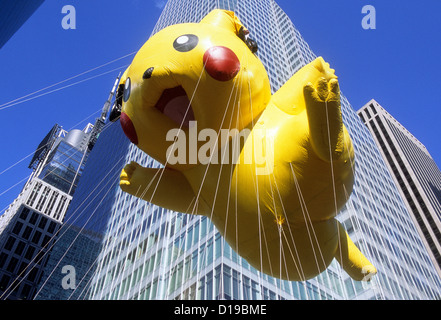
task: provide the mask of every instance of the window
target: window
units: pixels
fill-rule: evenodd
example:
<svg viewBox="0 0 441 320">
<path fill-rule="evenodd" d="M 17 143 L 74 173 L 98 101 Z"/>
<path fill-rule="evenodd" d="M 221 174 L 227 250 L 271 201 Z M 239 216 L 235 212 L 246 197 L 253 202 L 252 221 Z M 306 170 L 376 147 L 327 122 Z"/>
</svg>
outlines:
<svg viewBox="0 0 441 320">
<path fill-rule="evenodd" d="M 243 299 L 247 300 L 251 299 L 251 292 L 250 279 L 248 277 L 244 276 L 243 275 L 243 280 L 242 284 L 243 292 L 244 295 Z"/>
<path fill-rule="evenodd" d="M 41 211 L 47 199 L 50 189 L 49 187 L 45 187 L 41 196 L 37 204 L 36 209 Z M 38 216 L 37 217 L 38 219 Z"/>
<path fill-rule="evenodd" d="M 206 279 L 206 284 L 205 282 L 206 290 L 206 295 L 204 299 L 210 300 L 213 299 L 213 272 L 211 271 L 207 274 Z"/>
<path fill-rule="evenodd" d="M 29 264 L 23 261 L 20 265 L 19 269 L 18 270 L 17 274 L 20 275 L 24 274 L 25 270 L 27 270 L 28 265 Z"/>
<path fill-rule="evenodd" d="M 37 183 L 34 188 L 31 195 L 28 200 L 27 205 L 31 206 L 33 205 L 36 198 L 40 189 L 41 189 L 42 184 L 41 183 Z"/>
<path fill-rule="evenodd" d="M 22 254 L 26 246 L 25 242 L 21 241 L 20 240 L 15 250 L 15 254 L 20 255 Z"/>
<path fill-rule="evenodd" d="M 237 271 L 233 270 L 233 283 L 232 281 L 233 287 L 233 299 L 236 300 L 240 299 L 240 285 L 239 274 Z"/>
<path fill-rule="evenodd" d="M 31 211 L 27 208 L 23 208 L 21 212 L 19 217 L 23 220 L 26 220 L 29 212 Z"/>
<path fill-rule="evenodd" d="M 29 246 L 25 254 L 25 258 L 29 260 L 32 260 L 33 255 L 35 251 L 35 247 L 31 246 Z"/>
<path fill-rule="evenodd" d="M 59 218 L 62 212 L 67 199 L 65 196 L 62 196 L 61 199 L 58 204 L 56 211 L 54 215 L 54 218 L 57 219 Z"/>
<path fill-rule="evenodd" d="M 3 251 L 0 255 L 0 268 L 3 268 L 4 265 L 8 257 L 9 256 L 5 253 Z"/>
<path fill-rule="evenodd" d="M 224 295 L 224 299 L 230 300 L 232 296 L 231 283 L 231 278 L 232 280 L 231 273 L 231 268 L 224 266 L 223 277 L 224 277 L 223 281 L 224 289 L 223 287 Z"/>
<path fill-rule="evenodd" d="M 23 223 L 22 223 L 18 221 L 18 223 L 17 221 L 12 231 L 14 234 L 18 235 L 20 232 L 23 225 Z"/>
<path fill-rule="evenodd" d="M 6 269 L 6 270 L 10 272 L 14 272 L 16 266 L 18 262 L 18 259 L 14 257 L 12 257 Z"/>
<path fill-rule="evenodd" d="M 50 215 L 53 209 L 55 203 L 58 197 L 59 193 L 55 191 L 53 191 L 53 192 L 50 199 L 45 213 L 49 215 Z"/>
<path fill-rule="evenodd" d="M 52 234 L 54 233 L 55 229 L 57 224 L 53 221 L 50 222 L 50 223 L 47 231 Z"/>
<path fill-rule="evenodd" d="M 33 229 L 29 226 L 28 225 L 25 229 L 25 230 L 22 235 L 22 237 L 26 240 L 28 240 L 31 234 Z"/>
<path fill-rule="evenodd" d="M 41 245 L 43 248 L 46 247 L 46 246 L 49 242 L 51 239 L 51 237 L 47 235 L 45 235 L 41 244 Z"/>
<path fill-rule="evenodd" d="M 40 265 L 43 261 L 43 259 L 45 255 L 46 254 L 42 251 L 44 250 L 40 250 L 37 255 L 34 261 L 38 264 Z"/>
<path fill-rule="evenodd" d="M 32 237 L 32 242 L 36 244 L 38 244 L 39 241 L 42 234 L 40 231 L 36 231 L 34 234 L 33 239 Z"/>
<path fill-rule="evenodd" d="M 39 270 L 38 268 L 34 266 L 34 268 L 33 266 L 27 276 L 27 280 L 31 281 L 32 283 L 36 278 L 37 274 Z"/>
<path fill-rule="evenodd" d="M 48 220 L 49 219 L 43 216 L 41 216 L 41 219 L 38 225 L 39 228 L 43 230 L 44 230 L 45 227 L 47 223 Z"/>
<path fill-rule="evenodd" d="M 1 277 L 0 286 L 0 290 L 4 290 L 3 291 L 7 289 L 10 281 L 11 277 L 7 275 L 3 275 L 2 279 Z"/>
<path fill-rule="evenodd" d="M 29 222 L 33 225 L 35 225 L 38 219 L 38 215 L 39 216 L 37 212 L 32 212 L 31 218 L 30 218 Z"/>
<path fill-rule="evenodd" d="M 31 286 L 27 284 L 24 284 L 21 292 L 21 298 L 23 299 L 27 299 L 29 296 L 31 290 Z"/>
<path fill-rule="evenodd" d="M 7 241 L 4 248 L 5 248 L 5 249 L 10 251 L 12 248 L 14 244 L 16 239 L 14 237 L 10 236 Z"/>
</svg>

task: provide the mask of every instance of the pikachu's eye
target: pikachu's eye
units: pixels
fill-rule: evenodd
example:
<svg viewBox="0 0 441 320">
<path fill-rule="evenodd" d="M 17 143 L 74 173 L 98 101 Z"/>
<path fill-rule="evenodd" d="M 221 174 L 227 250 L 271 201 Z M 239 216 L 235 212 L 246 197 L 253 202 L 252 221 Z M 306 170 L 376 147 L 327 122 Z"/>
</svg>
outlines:
<svg viewBox="0 0 441 320">
<path fill-rule="evenodd" d="M 182 35 L 176 39 L 175 40 L 173 44 L 173 46 L 177 51 L 182 52 L 187 52 L 193 49 L 197 46 L 199 40 L 197 36 L 192 34 L 184 34 L 186 35 Z"/>
<path fill-rule="evenodd" d="M 124 90 L 123 96 L 124 102 L 127 102 L 129 99 L 131 91 L 131 81 L 129 77 L 126 80 Z"/>
</svg>

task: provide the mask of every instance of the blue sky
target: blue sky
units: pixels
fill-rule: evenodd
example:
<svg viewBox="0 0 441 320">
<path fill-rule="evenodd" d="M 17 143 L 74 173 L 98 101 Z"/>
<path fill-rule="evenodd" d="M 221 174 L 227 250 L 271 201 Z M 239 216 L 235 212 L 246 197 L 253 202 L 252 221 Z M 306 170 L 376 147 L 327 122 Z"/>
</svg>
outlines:
<svg viewBox="0 0 441 320">
<path fill-rule="evenodd" d="M 119 70 L 124 70 L 135 53 L 148 38 L 160 14 L 164 1 L 132 0 L 121 1 L 111 0 L 47 0 L 0 51 L 0 115 L 2 119 L 0 146 L 2 153 L 0 160 L 0 214 L 17 196 L 31 171 L 27 167 L 38 144 L 56 122 L 66 129 L 82 128 L 98 116 Z M 374 98 L 426 146 L 439 167 L 441 163 L 440 139 L 441 135 L 441 25 L 437 14 L 441 11 L 441 0 L 412 1 L 348 0 L 329 1 L 323 0 L 275 0 L 292 20 L 312 49 L 317 55 L 321 55 L 336 69 L 342 90 L 356 110 Z M 73 5 L 76 10 L 76 30 L 63 30 L 61 23 L 64 16 L 61 12 L 64 5 Z M 364 30 L 361 25 L 364 5 L 373 5 L 376 10 L 376 30 Z M 25 96 L 26 101 L 15 104 L 9 102 Z"/>
</svg>

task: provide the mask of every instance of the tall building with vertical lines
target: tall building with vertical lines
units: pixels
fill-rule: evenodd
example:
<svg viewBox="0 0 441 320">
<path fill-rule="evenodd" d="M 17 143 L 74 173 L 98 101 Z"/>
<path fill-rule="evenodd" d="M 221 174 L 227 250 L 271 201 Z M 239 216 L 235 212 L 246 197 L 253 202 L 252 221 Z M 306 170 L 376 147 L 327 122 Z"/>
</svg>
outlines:
<svg viewBox="0 0 441 320">
<path fill-rule="evenodd" d="M 42 277 L 44 267 L 47 261 L 58 230 L 62 223 L 80 178 L 90 150 L 87 144 L 90 138 L 92 125 L 88 125 L 82 130 L 75 129 L 68 132 L 64 130 L 59 125 L 55 125 L 40 143 L 30 163 L 29 167 L 33 172 L 19 195 L 0 218 L 0 299 L 7 299 L 11 300 L 20 299 L 26 300 L 32 298 L 36 291 L 36 287 Z"/>
<path fill-rule="evenodd" d="M 16 0 L 14 1 L 4 1 L 0 9 L 0 48 L 2 48 L 9 40 L 21 27 L 33 14 L 41 5 L 45 0 L 35 0 L 31 1 L 23 0 Z"/>
<path fill-rule="evenodd" d="M 357 112 L 372 134 L 397 184 L 409 210 L 413 215 L 421 237 L 425 243 L 440 275 L 441 272 L 441 172 L 425 146 L 373 99 Z"/>
<path fill-rule="evenodd" d="M 133 160 L 144 166 L 160 166 L 156 162 L 133 145 L 124 136 L 118 122 L 106 124 L 91 154 L 66 218 L 69 222 L 62 226 L 68 237 L 60 237 L 49 262 L 36 299 L 292 299 L 307 300 L 346 299 L 440 299 L 441 282 L 420 235 L 373 138 L 346 98 L 342 95 L 342 109 L 344 121 L 353 140 L 356 155 L 355 186 L 347 204 L 337 217 L 344 225 L 350 236 L 377 268 L 379 273 L 368 283 L 354 282 L 334 261 L 327 270 L 312 280 L 300 282 L 284 281 L 259 272 L 236 254 L 206 217 L 192 216 L 166 210 L 124 193 L 119 188 L 119 174 L 124 165 Z M 316 57 L 289 18 L 274 0 L 169 0 L 153 30 L 153 34 L 169 25 L 186 22 L 198 22 L 214 8 L 233 10 L 260 46 L 257 53 L 268 73 L 274 93 L 297 71 Z M 75 289 L 63 289 L 61 285 L 63 276 L 62 268 L 66 264 L 78 269 Z M 94 247 L 88 251 L 87 241 Z"/>
</svg>

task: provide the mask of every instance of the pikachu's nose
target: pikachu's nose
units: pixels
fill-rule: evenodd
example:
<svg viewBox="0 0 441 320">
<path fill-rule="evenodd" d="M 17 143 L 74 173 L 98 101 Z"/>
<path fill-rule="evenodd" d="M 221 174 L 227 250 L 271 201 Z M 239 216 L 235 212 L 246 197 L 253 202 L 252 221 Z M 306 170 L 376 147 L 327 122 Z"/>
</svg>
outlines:
<svg viewBox="0 0 441 320">
<path fill-rule="evenodd" d="M 234 52 L 230 49 L 226 47 L 220 46 L 216 46 L 208 49 L 205 53 L 203 59 L 205 69 L 210 76 L 215 79 L 219 81 L 227 81 L 232 80 L 236 76 L 240 69 L 240 62 L 238 58 Z"/>
</svg>

